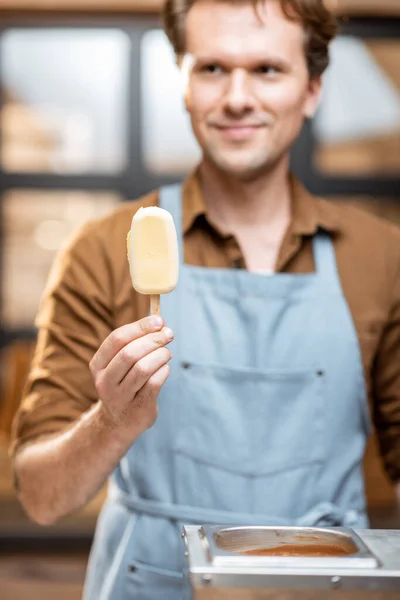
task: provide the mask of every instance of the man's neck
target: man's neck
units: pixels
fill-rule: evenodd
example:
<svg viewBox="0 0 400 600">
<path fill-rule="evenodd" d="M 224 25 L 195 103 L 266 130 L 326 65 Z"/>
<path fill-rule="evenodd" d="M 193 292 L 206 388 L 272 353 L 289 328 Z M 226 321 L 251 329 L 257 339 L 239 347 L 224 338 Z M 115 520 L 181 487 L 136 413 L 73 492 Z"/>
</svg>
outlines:
<svg viewBox="0 0 400 600">
<path fill-rule="evenodd" d="M 274 170 L 249 180 L 242 180 L 223 173 L 204 160 L 199 171 L 202 190 L 210 221 L 214 223 L 222 233 L 237 234 L 241 231 L 250 229 L 277 230 L 287 227 L 291 216 L 291 192 L 288 171 L 288 160 L 280 164 Z"/>
<path fill-rule="evenodd" d="M 275 270 L 282 242 L 287 231 L 291 220 L 291 189 L 288 173 L 288 160 L 284 163 L 269 173 L 251 180 L 245 181 L 225 175 L 217 170 L 213 166 L 203 162 L 200 168 L 200 180 L 210 222 L 223 234 L 230 234 L 235 237 L 241 249 L 248 270 L 256 272 Z"/>
</svg>

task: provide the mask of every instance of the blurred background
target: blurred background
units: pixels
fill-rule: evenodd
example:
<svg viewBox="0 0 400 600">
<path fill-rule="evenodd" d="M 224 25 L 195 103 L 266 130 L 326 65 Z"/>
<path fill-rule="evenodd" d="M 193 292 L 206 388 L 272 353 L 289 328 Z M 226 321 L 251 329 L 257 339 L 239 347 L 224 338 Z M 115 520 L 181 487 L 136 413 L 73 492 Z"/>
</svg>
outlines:
<svg viewBox="0 0 400 600">
<path fill-rule="evenodd" d="M 159 25 L 160 0 L 0 0 L 0 312 L 0 595 L 2 600 L 37 599 L 76 600 L 80 598 L 86 563 L 96 519 L 105 491 L 82 512 L 49 529 L 41 529 L 28 521 L 15 497 L 7 451 L 12 420 L 17 408 L 35 337 L 33 321 L 52 260 L 67 236 L 83 222 L 112 210 L 119 203 L 136 198 L 161 184 L 180 180 L 194 165 L 200 155 L 183 109 L 181 83 L 173 56 Z M 400 0 L 338 0 L 341 34 L 332 47 L 332 63 L 325 77 L 325 91 L 321 108 L 313 124 L 307 124 L 292 156 L 292 167 L 312 192 L 334 198 L 338 202 L 351 202 L 400 224 Z M 393 492 L 381 468 L 373 439 L 365 463 L 370 514 L 373 527 L 400 528 L 400 516 L 396 508 Z"/>
</svg>

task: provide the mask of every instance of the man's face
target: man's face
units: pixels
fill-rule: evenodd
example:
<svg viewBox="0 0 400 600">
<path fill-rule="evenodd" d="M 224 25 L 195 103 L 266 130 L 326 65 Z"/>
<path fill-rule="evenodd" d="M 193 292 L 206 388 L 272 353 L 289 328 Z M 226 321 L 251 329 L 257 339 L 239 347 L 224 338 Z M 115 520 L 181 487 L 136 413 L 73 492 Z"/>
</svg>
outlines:
<svg viewBox="0 0 400 600">
<path fill-rule="evenodd" d="M 287 154 L 299 134 L 305 117 L 311 117 L 317 108 L 321 80 L 310 81 L 304 50 L 304 30 L 300 24 L 286 19 L 278 3 L 273 0 L 266 0 L 259 11 L 262 21 L 257 16 L 251 2 L 234 3 L 211 0 L 198 0 L 189 12 L 186 24 L 186 53 L 183 68 L 189 68 L 186 95 L 186 103 L 194 132 L 206 159 L 225 172 L 245 179 L 269 170 L 280 159 Z"/>
</svg>

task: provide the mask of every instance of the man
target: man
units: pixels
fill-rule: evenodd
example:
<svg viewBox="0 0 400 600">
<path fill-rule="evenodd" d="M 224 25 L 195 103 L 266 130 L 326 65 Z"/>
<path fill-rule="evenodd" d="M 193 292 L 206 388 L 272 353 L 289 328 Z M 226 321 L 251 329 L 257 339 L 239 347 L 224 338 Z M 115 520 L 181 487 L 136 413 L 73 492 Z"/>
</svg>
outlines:
<svg viewBox="0 0 400 600">
<path fill-rule="evenodd" d="M 400 233 L 395 227 L 355 209 L 311 197 L 289 173 L 289 152 L 305 120 L 315 115 L 321 92 L 321 76 L 328 63 L 328 46 L 336 30 L 335 21 L 320 0 L 264 0 L 260 1 L 168 0 L 165 9 L 165 26 L 187 80 L 186 104 L 203 156 L 199 169 L 185 182 L 182 199 L 180 189 L 168 187 L 82 229 L 56 263 L 37 319 L 40 329 L 35 359 L 15 428 L 14 463 L 21 501 L 32 518 L 45 525 L 85 505 L 112 474 L 108 500 L 100 516 L 85 589 L 86 600 L 181 598 L 183 551 L 180 535 L 182 523 L 335 525 L 367 526 L 362 464 L 372 411 L 387 471 L 395 483 L 400 481 Z M 125 237 L 137 208 L 158 204 L 172 212 L 178 227 L 183 262 L 178 289 L 162 299 L 162 319 L 148 317 L 148 300 L 132 291 L 126 256 Z"/>
</svg>

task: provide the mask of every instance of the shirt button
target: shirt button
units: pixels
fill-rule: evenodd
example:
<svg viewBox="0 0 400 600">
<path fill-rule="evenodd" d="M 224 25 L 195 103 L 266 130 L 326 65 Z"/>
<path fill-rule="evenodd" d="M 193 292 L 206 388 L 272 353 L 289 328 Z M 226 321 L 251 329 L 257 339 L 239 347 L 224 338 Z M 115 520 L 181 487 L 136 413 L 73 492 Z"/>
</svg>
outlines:
<svg viewBox="0 0 400 600">
<path fill-rule="evenodd" d="M 182 364 L 182 368 L 186 370 L 190 368 L 190 363 L 186 362 L 183 362 Z"/>
</svg>

